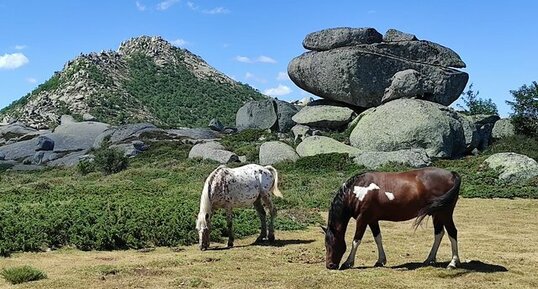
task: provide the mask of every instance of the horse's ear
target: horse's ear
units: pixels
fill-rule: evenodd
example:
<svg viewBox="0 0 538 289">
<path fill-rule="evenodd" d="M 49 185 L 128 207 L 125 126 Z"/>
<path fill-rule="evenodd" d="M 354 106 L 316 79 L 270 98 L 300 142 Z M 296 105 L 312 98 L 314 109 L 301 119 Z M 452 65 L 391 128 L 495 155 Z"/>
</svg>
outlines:
<svg viewBox="0 0 538 289">
<path fill-rule="evenodd" d="M 320 226 L 324 233 L 326 234 L 327 230 L 327 228 L 323 226 Z"/>
</svg>

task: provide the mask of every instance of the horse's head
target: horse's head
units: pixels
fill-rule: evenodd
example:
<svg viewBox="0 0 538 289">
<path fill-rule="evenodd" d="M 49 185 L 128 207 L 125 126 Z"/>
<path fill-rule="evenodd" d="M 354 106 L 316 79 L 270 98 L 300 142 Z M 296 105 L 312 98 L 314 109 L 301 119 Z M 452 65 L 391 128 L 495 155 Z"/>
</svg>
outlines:
<svg viewBox="0 0 538 289">
<path fill-rule="evenodd" d="M 335 230 L 331 227 L 327 228 L 322 228 L 325 233 L 326 260 L 326 268 L 332 270 L 338 269 L 341 260 L 346 250 L 346 246 L 344 236 L 345 231 L 341 230 Z"/>
<path fill-rule="evenodd" d="M 211 217 L 209 213 L 200 213 L 198 216 L 197 222 L 196 224 L 196 228 L 199 234 L 199 242 L 200 250 L 204 251 L 205 250 L 209 247 L 210 239 L 210 219 Z"/>
</svg>

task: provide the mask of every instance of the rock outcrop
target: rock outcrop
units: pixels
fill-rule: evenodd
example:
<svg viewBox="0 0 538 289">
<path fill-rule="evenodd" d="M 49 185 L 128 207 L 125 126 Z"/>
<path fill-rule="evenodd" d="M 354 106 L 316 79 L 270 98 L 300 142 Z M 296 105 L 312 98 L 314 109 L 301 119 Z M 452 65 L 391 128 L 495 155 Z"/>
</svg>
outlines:
<svg viewBox="0 0 538 289">
<path fill-rule="evenodd" d="M 350 155 L 355 155 L 360 153 L 360 150 L 351 146 L 344 144 L 333 139 L 328 137 L 322 136 L 312 136 L 306 138 L 297 146 L 296 151 L 301 157 L 332 153 L 346 153 Z"/>
<path fill-rule="evenodd" d="M 340 105 L 328 104 L 320 103 L 315 101 L 306 106 L 293 116 L 292 120 L 296 123 L 313 128 L 325 130 L 341 130 L 348 125 L 357 114 L 350 108 Z"/>
<path fill-rule="evenodd" d="M 397 97 L 416 97 L 445 105 L 449 105 L 459 97 L 469 79 L 467 73 L 454 69 L 465 67 L 465 63 L 461 59 L 453 50 L 435 43 L 423 40 L 414 40 L 417 38 L 401 33 L 391 32 L 386 36 L 387 40 L 381 42 L 380 34 L 373 32 L 373 28 L 363 29 L 339 29 L 325 30 L 309 34 L 304 42 L 306 48 L 313 50 L 293 59 L 288 66 L 288 73 L 293 82 L 303 89 L 320 97 L 346 103 L 352 105 L 366 108 L 378 106 L 382 103 L 383 98 L 390 99 Z M 416 84 L 399 92 L 400 88 L 398 72 L 413 69 L 420 76 Z M 371 35 L 380 35 L 375 37 L 362 37 L 361 35 Z M 351 31 L 361 31 L 358 35 Z M 371 39 L 366 42 L 360 39 Z M 385 97 L 386 90 L 389 94 Z"/>
</svg>

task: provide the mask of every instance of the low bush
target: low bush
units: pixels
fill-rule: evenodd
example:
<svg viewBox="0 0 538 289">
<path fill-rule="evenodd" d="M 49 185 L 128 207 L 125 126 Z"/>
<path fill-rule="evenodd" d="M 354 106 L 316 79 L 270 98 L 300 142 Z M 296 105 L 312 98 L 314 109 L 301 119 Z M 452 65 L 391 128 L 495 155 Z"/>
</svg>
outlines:
<svg viewBox="0 0 538 289">
<path fill-rule="evenodd" d="M 107 175 L 117 173 L 127 168 L 129 164 L 129 159 L 125 156 L 123 151 L 117 148 L 107 148 L 103 149 L 95 151 L 95 160 L 94 158 L 95 167 L 100 170 L 103 174 Z"/>
<path fill-rule="evenodd" d="M 4 279 L 8 282 L 12 284 L 19 284 L 32 281 L 35 281 L 47 278 L 47 275 L 43 272 L 30 266 L 22 266 L 19 267 L 4 268 L 0 273 Z"/>
</svg>

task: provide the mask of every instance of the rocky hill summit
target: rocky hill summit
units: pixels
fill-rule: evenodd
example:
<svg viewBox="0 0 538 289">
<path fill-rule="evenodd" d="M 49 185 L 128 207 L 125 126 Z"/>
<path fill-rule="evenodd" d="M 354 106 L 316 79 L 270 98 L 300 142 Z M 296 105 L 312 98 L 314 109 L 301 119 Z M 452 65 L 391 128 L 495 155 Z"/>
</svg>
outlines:
<svg viewBox="0 0 538 289">
<path fill-rule="evenodd" d="M 250 87 L 235 81 L 213 68 L 201 58 L 185 49 L 176 47 L 160 37 L 141 36 L 122 42 L 117 51 L 102 51 L 98 53 L 82 54 L 66 63 L 62 71 L 54 73 L 52 77 L 30 93 L 0 111 L 0 122 L 9 123 L 16 120 L 34 128 L 41 129 L 57 126 L 61 115 L 69 114 L 81 119 L 86 115 L 86 119 L 92 119 L 113 124 L 140 122 L 150 122 L 162 126 L 205 126 L 211 118 L 218 118 L 226 124 L 233 123 L 237 109 L 250 100 L 259 100 L 267 98 Z"/>
</svg>

